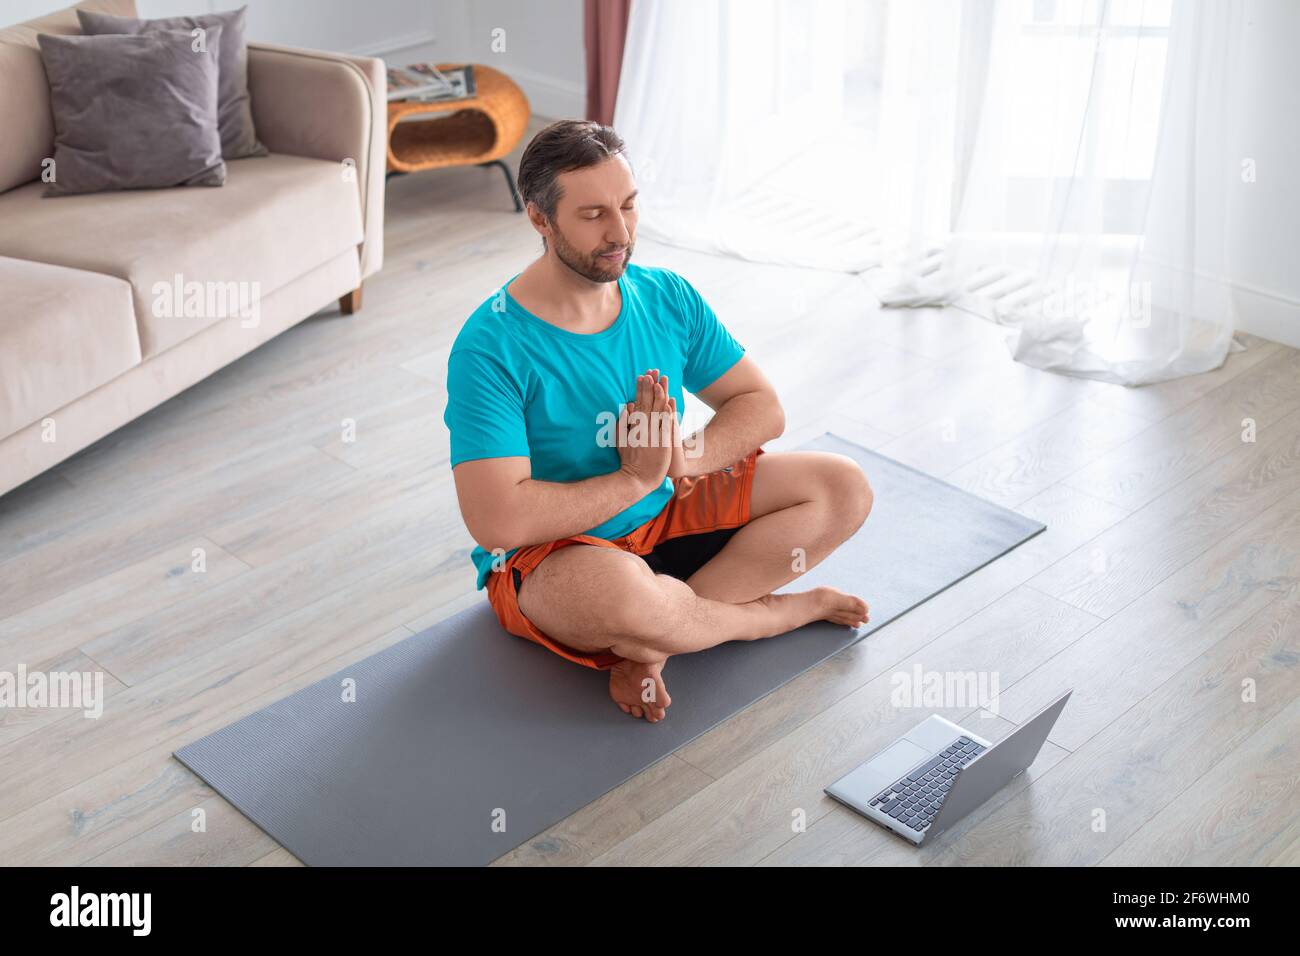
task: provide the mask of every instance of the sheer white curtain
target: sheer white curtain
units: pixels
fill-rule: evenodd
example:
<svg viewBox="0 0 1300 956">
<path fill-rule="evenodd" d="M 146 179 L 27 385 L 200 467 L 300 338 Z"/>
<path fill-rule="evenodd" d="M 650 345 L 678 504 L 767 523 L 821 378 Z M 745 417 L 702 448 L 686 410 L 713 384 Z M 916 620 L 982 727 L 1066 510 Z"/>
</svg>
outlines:
<svg viewBox="0 0 1300 956">
<path fill-rule="evenodd" d="M 869 45 L 879 32 L 868 20 L 879 4 L 831 0 L 637 0 L 632 5 L 614 122 L 624 140 L 641 189 L 639 233 L 678 245 L 758 260 L 854 272 L 879 262 L 878 235 L 863 201 L 869 198 L 863 184 L 875 132 L 863 94 L 870 86 L 855 79 L 870 61 Z"/>
<path fill-rule="evenodd" d="M 1234 311 L 1226 274 L 1229 201 L 1241 167 L 1232 145 L 1231 99 L 1241 6 L 1232 0 L 1073 0 L 987 3 L 971 0 L 962 8 L 960 40 L 948 44 L 963 64 L 962 78 L 982 83 L 977 105 L 959 111 L 953 129 L 957 155 L 970 148 L 964 170 L 959 163 L 950 191 L 920 192 L 889 212 L 887 267 L 873 277 L 881 300 L 890 305 L 956 303 L 1007 327 L 1014 358 L 1034 366 L 1131 386 L 1214 369 L 1233 347 Z M 923 165 L 936 146 L 915 137 L 895 139 L 892 159 L 899 166 Z M 904 89 L 912 68 L 904 67 L 897 90 Z M 886 102 L 904 102 L 907 97 L 886 91 Z M 934 14 L 953 5 L 933 0 Z"/>
<path fill-rule="evenodd" d="M 627 140 L 643 193 L 641 232 L 665 241 L 765 261 L 866 273 L 884 304 L 894 306 L 954 303 L 1007 327 L 1009 347 L 1019 362 L 1127 385 L 1152 382 L 1218 367 L 1232 346 L 1233 312 L 1225 276 L 1228 202 L 1241 162 L 1231 146 L 1230 107 L 1241 6 L 1225 0 L 639 0 L 632 10 L 615 124 Z"/>
</svg>

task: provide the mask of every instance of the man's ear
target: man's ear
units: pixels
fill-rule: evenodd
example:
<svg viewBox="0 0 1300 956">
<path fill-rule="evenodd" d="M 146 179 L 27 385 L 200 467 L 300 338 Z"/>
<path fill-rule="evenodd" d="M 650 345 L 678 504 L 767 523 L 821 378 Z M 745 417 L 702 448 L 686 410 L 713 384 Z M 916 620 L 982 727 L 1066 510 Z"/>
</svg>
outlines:
<svg viewBox="0 0 1300 956">
<path fill-rule="evenodd" d="M 550 224 L 540 209 L 532 201 L 528 201 L 526 208 L 526 212 L 531 223 L 543 238 L 549 238 L 550 228 Z"/>
</svg>

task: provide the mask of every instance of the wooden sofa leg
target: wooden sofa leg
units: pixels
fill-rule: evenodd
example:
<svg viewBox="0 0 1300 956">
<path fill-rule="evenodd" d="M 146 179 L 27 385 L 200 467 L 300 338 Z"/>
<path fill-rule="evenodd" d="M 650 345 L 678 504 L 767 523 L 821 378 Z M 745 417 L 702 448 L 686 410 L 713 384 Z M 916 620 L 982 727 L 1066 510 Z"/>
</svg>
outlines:
<svg viewBox="0 0 1300 956">
<path fill-rule="evenodd" d="M 339 299 L 339 304 L 340 312 L 344 315 L 350 315 L 360 310 L 362 302 L 362 287 L 358 286 L 356 289 L 349 292 Z"/>
</svg>

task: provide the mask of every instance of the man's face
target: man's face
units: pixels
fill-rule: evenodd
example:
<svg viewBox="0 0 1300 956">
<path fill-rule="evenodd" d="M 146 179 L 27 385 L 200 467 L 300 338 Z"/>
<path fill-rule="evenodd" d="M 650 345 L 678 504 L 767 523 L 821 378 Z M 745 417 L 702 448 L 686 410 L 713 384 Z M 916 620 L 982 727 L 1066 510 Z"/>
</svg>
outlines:
<svg viewBox="0 0 1300 956">
<path fill-rule="evenodd" d="M 561 174 L 558 179 L 563 191 L 551 227 L 551 244 L 557 256 L 573 271 L 593 282 L 616 281 L 624 272 L 634 247 L 637 218 L 635 199 L 637 192 L 630 168 L 622 156 L 616 156 L 598 165 Z"/>
</svg>

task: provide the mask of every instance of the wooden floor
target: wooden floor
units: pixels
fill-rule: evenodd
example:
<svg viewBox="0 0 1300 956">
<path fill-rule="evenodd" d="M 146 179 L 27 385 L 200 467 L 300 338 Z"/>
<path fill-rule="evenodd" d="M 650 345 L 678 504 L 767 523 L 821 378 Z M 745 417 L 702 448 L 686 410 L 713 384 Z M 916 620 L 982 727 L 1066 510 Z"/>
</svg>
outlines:
<svg viewBox="0 0 1300 956">
<path fill-rule="evenodd" d="M 1044 373 L 1011 362 L 997 328 L 955 310 L 879 310 L 861 277 L 755 265 L 640 241 L 636 260 L 677 270 L 693 282 L 778 386 L 789 412 L 785 448 L 829 429 L 1047 523 L 1048 531 L 751 707 L 501 860 L 509 864 L 1300 864 L 1300 352 L 1256 339 L 1214 373 L 1135 391 Z M 398 179 L 389 184 L 385 270 L 366 284 L 364 309 L 352 318 L 323 312 L 0 501 L 0 670 L 104 670 L 107 702 L 99 721 L 65 710 L 0 711 L 0 862 L 11 864 L 167 864 L 294 865 L 298 862 L 170 756 L 172 751 L 475 602 L 467 536 L 454 503 L 443 414 L 446 351 L 466 314 L 540 250 L 533 231 L 512 211 L 498 170 L 457 169 Z M 997 717 L 959 708 L 938 711 L 996 739 L 1069 685 L 1075 694 L 1034 767 L 946 837 L 919 851 L 833 803 L 821 789 L 929 712 L 891 707 L 892 674 L 913 669 L 996 673 L 1001 691 Z M 206 811 L 206 833 L 191 832 L 196 807 Z M 204 551 L 206 572 L 191 571 L 195 548 Z M 1243 419 L 1255 420 L 1255 441 L 1243 441 Z"/>
</svg>

